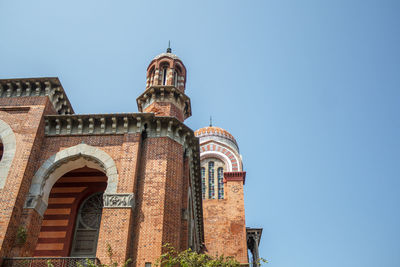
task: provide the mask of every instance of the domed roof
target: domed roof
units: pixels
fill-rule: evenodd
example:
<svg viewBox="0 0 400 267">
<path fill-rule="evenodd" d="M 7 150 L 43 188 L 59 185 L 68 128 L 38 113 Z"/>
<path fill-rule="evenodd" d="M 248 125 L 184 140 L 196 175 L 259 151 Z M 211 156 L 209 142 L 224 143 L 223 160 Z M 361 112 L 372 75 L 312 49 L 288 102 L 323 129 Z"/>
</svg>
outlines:
<svg viewBox="0 0 400 267">
<path fill-rule="evenodd" d="M 176 55 L 170 52 L 165 52 L 167 53 L 162 53 L 156 56 L 156 58 L 155 56 L 153 60 L 156 60 L 163 57 L 168 57 L 173 59 L 180 60 L 180 58 Z"/>
<path fill-rule="evenodd" d="M 236 140 L 235 139 L 228 131 L 219 127 L 211 126 L 207 127 L 204 127 L 199 129 L 194 132 L 195 136 L 201 138 L 201 137 L 212 136 L 216 136 L 223 137 L 230 140 L 237 146 Z"/>
</svg>

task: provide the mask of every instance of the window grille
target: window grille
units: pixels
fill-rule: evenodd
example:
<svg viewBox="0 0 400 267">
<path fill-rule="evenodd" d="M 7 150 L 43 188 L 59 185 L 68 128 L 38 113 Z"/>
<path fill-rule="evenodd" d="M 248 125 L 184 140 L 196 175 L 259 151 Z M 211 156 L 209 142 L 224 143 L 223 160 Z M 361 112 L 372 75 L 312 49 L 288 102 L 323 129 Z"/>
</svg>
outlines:
<svg viewBox="0 0 400 267">
<path fill-rule="evenodd" d="M 218 178 L 218 199 L 223 199 L 224 197 L 224 191 L 223 174 L 223 168 L 221 167 L 219 167 L 217 172 Z"/>
<path fill-rule="evenodd" d="M 208 179 L 209 193 L 209 197 L 210 199 L 214 199 L 215 198 L 214 185 L 214 162 L 212 161 L 210 161 L 208 165 Z"/>
<path fill-rule="evenodd" d="M 202 198 L 205 199 L 206 189 L 205 174 L 205 169 L 203 166 L 201 169 L 202 186 Z"/>
</svg>

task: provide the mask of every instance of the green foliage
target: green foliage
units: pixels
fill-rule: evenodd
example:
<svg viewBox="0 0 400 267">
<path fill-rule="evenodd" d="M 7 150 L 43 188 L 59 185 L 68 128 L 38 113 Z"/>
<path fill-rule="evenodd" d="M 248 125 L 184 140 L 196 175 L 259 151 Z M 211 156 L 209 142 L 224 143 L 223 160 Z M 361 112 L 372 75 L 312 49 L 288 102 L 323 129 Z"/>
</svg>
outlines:
<svg viewBox="0 0 400 267">
<path fill-rule="evenodd" d="M 17 235 L 16 240 L 17 238 L 17 243 L 20 244 L 20 245 L 25 243 L 27 238 L 27 231 L 25 227 L 21 226 L 19 226 L 17 230 Z"/>
<path fill-rule="evenodd" d="M 218 257 L 212 257 L 208 255 L 195 252 L 190 249 L 180 252 L 178 252 L 175 248 L 168 244 L 162 246 L 168 250 L 160 256 L 156 263 L 156 266 L 170 267 L 174 266 L 189 267 L 198 267 L 202 266 L 207 267 L 239 267 L 241 264 L 232 257 L 224 257 L 223 255 Z"/>
<path fill-rule="evenodd" d="M 77 265 L 77 267 L 117 267 L 119 266 L 117 262 L 113 261 L 113 251 L 110 244 L 107 243 L 107 252 L 109 259 L 110 263 L 108 264 L 102 264 L 98 265 L 93 262 L 92 260 L 88 259 L 86 259 L 86 264 L 84 265 L 78 262 Z M 131 259 L 129 259 L 120 267 L 127 267 L 128 265 L 131 261 Z M 47 266 L 50 267 L 54 267 L 52 266 Z"/>
</svg>

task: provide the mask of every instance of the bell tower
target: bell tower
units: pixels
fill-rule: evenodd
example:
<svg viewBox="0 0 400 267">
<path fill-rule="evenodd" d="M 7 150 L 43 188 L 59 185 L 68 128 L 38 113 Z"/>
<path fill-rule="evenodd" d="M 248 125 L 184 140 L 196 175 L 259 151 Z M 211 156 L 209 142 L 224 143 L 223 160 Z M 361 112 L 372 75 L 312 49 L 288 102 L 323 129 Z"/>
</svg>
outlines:
<svg viewBox="0 0 400 267">
<path fill-rule="evenodd" d="M 175 117 L 182 122 L 187 118 L 191 116 L 191 109 L 190 98 L 185 94 L 186 76 L 186 69 L 179 57 L 172 53 L 172 50 L 169 46 L 165 52 L 155 57 L 150 63 L 147 69 L 146 82 L 146 90 L 137 99 L 138 110 L 141 112 L 153 113 L 157 116 L 164 116 Z"/>
</svg>

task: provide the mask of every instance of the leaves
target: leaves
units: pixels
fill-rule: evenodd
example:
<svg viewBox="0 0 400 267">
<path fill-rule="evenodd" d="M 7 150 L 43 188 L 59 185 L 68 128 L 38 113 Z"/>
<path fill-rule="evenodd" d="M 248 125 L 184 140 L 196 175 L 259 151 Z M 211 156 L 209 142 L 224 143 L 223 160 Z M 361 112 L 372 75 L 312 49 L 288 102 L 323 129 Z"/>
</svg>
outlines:
<svg viewBox="0 0 400 267">
<path fill-rule="evenodd" d="M 175 248 L 169 244 L 163 246 L 166 250 L 166 252 L 162 254 L 156 263 L 156 266 L 171 267 L 173 266 L 190 267 L 239 267 L 241 264 L 232 257 L 219 256 L 215 258 L 205 254 L 201 254 L 196 252 L 189 249 L 181 252 L 177 252 Z"/>
</svg>

